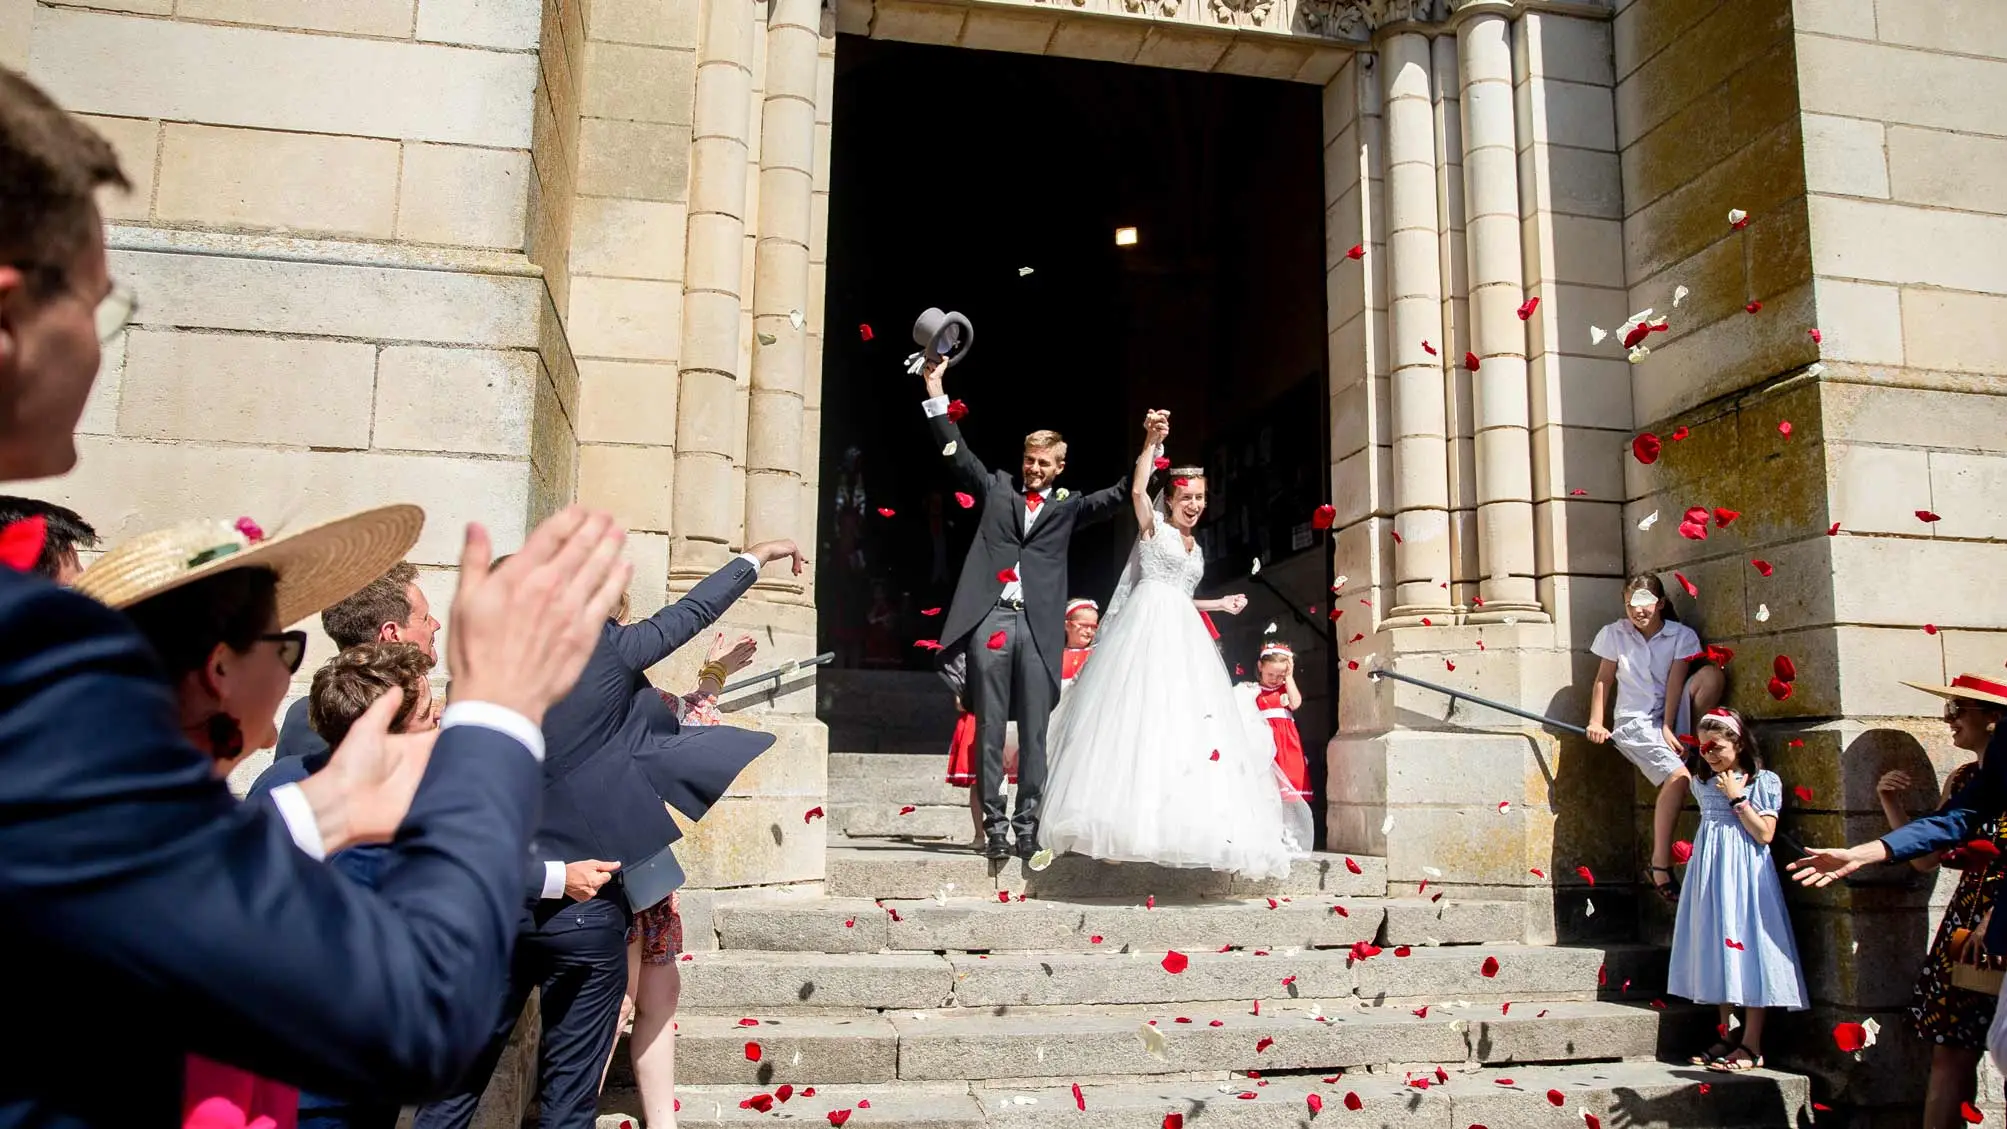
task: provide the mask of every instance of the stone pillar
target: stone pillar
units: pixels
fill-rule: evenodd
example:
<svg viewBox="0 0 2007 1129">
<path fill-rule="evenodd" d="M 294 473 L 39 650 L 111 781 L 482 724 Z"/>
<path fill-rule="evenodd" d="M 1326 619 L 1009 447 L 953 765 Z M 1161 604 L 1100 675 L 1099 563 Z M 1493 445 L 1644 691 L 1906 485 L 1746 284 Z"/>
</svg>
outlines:
<svg viewBox="0 0 2007 1129">
<path fill-rule="evenodd" d="M 773 0 L 769 13 L 759 177 L 758 239 L 755 248 L 753 306 L 755 342 L 753 351 L 746 456 L 745 537 L 750 542 L 783 537 L 806 538 L 798 516 L 802 476 L 805 373 L 809 338 L 811 211 L 816 132 L 820 7 L 818 0 Z M 800 591 L 792 577 L 763 579 L 762 585 Z"/>
<path fill-rule="evenodd" d="M 1428 36 L 1401 31 L 1384 40 L 1379 55 L 1383 74 L 1392 355 L 1393 491 L 1395 550 L 1394 600 L 1387 626 L 1401 626 L 1449 613 L 1448 591 L 1440 586 L 1450 579 L 1449 494 L 1444 386 L 1440 357 L 1443 327 L 1433 111 L 1430 90 L 1431 49 Z M 1424 341 L 1439 350 L 1434 358 L 1424 348 Z"/>
<path fill-rule="evenodd" d="M 1469 282 L 1466 247 L 1462 117 L 1456 38 L 1445 35 L 1431 40 L 1431 92 L 1436 143 L 1436 185 L 1439 222 L 1439 258 L 1443 289 L 1443 340 L 1437 343 L 1444 382 L 1451 569 L 1448 602 L 1459 611 L 1471 606 L 1479 576 L 1472 374 L 1458 362 L 1471 346 L 1469 319 Z"/>
<path fill-rule="evenodd" d="M 1540 612 L 1536 591 L 1525 325 L 1516 313 L 1524 298 L 1520 233 L 1511 23 L 1503 13 L 1482 11 L 1463 21 L 1457 31 L 1461 68 L 1473 349 L 1481 363 L 1474 379 L 1479 546 L 1482 577 L 1478 590 L 1484 605 L 1472 618 L 1483 623 Z"/>
<path fill-rule="evenodd" d="M 692 144 L 675 472 L 675 540 L 672 551 L 671 583 L 685 586 L 714 570 L 727 557 L 738 523 L 731 507 L 738 417 L 735 386 L 739 361 L 754 22 L 739 0 L 704 0 Z"/>
</svg>

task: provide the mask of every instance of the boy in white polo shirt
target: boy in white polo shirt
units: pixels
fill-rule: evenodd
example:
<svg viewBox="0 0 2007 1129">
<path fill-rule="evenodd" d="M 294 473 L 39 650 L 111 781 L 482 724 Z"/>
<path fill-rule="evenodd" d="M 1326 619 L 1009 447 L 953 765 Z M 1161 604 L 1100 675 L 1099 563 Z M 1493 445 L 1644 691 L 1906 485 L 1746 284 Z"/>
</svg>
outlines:
<svg viewBox="0 0 2007 1129">
<path fill-rule="evenodd" d="M 1587 728 L 1590 741 L 1599 744 L 1611 741 L 1659 790 L 1654 816 L 1652 863 L 1648 877 L 1656 891 L 1669 902 L 1677 899 L 1670 866 L 1672 830 L 1688 792 L 1688 772 L 1678 735 L 1687 728 L 1687 681 L 1690 659 L 1703 650 L 1696 632 L 1664 614 L 1670 607 L 1662 585 L 1655 575 L 1631 576 L 1624 589 L 1626 618 L 1605 625 L 1596 635 L 1590 650 L 1602 660 L 1592 690 Z M 1614 726 L 1606 728 L 1603 723 L 1614 685 Z"/>
</svg>

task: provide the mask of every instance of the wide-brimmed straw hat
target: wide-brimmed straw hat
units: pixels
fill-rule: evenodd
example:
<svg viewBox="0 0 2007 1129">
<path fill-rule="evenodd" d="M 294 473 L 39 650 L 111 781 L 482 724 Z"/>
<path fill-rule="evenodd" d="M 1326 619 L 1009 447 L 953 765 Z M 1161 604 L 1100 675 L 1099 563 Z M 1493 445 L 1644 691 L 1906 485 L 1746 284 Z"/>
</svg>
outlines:
<svg viewBox="0 0 2007 1129">
<path fill-rule="evenodd" d="M 78 577 L 74 589 L 114 608 L 123 609 L 223 571 L 262 566 L 277 574 L 277 611 L 280 628 L 287 627 L 345 599 L 390 570 L 414 545 L 423 527 L 424 511 L 415 505 L 393 505 L 369 510 L 269 536 L 251 519 L 195 521 L 141 535 L 109 550 Z"/>
<path fill-rule="evenodd" d="M 1964 673 L 1953 679 L 1949 685 L 1941 686 L 1907 682 L 1902 684 L 1942 698 L 1979 701 L 2007 708 L 2007 684 L 1971 673 Z"/>
</svg>

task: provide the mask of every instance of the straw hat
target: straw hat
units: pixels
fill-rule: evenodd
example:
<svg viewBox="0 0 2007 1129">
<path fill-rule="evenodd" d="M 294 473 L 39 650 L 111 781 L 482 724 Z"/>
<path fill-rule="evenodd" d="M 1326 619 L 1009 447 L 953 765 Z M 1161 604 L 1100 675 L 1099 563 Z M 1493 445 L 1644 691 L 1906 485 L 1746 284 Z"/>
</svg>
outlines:
<svg viewBox="0 0 2007 1129">
<path fill-rule="evenodd" d="M 1955 677 L 1947 687 L 1907 682 L 1902 684 L 1942 698 L 1971 700 L 2007 707 L 2007 683 L 1992 680 L 1970 673 L 1965 673 Z"/>
<path fill-rule="evenodd" d="M 423 526 L 424 510 L 412 505 L 395 505 L 369 510 L 268 537 L 251 519 L 197 521 L 141 535 L 106 552 L 79 576 L 73 588 L 113 608 L 123 609 L 214 574 L 237 568 L 264 566 L 277 574 L 277 610 L 280 627 L 288 627 L 346 598 L 389 571 L 414 545 Z"/>
</svg>

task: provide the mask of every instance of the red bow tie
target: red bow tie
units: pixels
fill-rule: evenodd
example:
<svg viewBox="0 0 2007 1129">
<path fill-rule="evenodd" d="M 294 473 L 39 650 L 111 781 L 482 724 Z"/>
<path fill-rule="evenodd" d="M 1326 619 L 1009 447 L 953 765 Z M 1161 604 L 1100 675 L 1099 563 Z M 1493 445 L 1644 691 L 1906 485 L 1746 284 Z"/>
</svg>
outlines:
<svg viewBox="0 0 2007 1129">
<path fill-rule="evenodd" d="M 1040 508 L 1044 499 L 1042 494 L 1036 493 L 1027 494 L 1026 501 L 1027 508 L 1034 513 Z"/>
</svg>

